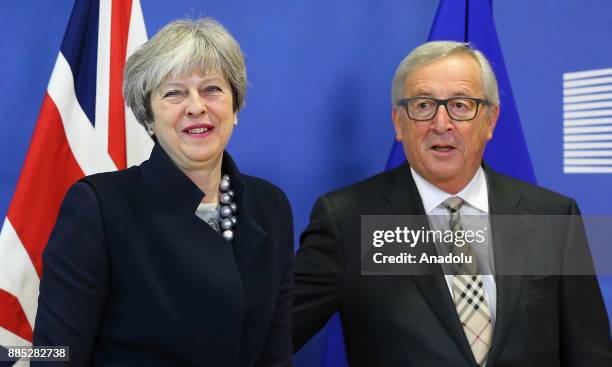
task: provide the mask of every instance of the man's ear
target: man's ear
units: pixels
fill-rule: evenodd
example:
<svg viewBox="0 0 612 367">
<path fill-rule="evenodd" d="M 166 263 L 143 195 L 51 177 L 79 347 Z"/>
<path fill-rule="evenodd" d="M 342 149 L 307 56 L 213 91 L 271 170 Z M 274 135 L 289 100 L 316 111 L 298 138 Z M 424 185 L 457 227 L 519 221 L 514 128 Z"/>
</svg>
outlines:
<svg viewBox="0 0 612 367">
<path fill-rule="evenodd" d="M 494 106 L 489 106 L 487 116 L 487 125 L 488 123 L 487 132 L 487 140 L 491 140 L 493 137 L 493 133 L 495 129 L 499 116 L 500 112 L 500 108 L 499 104 Z"/>
<path fill-rule="evenodd" d="M 398 112 L 398 108 L 396 106 L 392 106 L 392 118 L 395 131 L 396 135 L 395 136 L 396 141 L 400 142 L 403 140 L 401 126 L 400 112 Z"/>
</svg>

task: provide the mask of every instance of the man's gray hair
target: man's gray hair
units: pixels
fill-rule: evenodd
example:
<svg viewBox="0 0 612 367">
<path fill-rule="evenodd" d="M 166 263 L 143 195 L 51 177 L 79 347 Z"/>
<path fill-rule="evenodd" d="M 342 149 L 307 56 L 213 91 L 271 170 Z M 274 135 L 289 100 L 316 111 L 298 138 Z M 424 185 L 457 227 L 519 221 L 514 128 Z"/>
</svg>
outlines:
<svg viewBox="0 0 612 367">
<path fill-rule="evenodd" d="M 480 66 L 485 98 L 493 105 L 499 105 L 499 96 L 498 85 L 496 77 L 489 62 L 481 52 L 472 48 L 470 44 L 451 41 L 433 41 L 421 45 L 408 54 L 401 62 L 396 71 L 392 84 L 392 92 L 391 96 L 393 106 L 396 106 L 399 100 L 403 98 L 405 82 L 412 72 L 439 59 L 450 56 L 457 55 L 468 55 L 478 62 Z"/>
<path fill-rule="evenodd" d="M 151 95 L 166 79 L 184 75 L 196 69 L 206 74 L 217 74 L 224 77 L 231 86 L 233 99 L 233 109 L 235 113 L 243 107 L 247 81 L 244 58 L 238 43 L 222 25 L 210 18 L 203 18 L 195 20 L 176 20 L 168 24 L 130 56 L 125 64 L 123 84 L 123 91 L 125 102 L 133 111 L 137 120 L 144 126 L 147 122 L 152 122 L 153 118 L 151 110 Z"/>
</svg>

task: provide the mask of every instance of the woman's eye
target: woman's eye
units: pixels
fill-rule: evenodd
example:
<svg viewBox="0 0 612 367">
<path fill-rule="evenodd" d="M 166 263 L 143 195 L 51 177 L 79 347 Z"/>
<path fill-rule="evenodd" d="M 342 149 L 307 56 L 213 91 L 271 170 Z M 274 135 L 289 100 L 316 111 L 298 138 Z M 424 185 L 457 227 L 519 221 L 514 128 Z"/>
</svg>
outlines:
<svg viewBox="0 0 612 367">
<path fill-rule="evenodd" d="M 178 97 L 182 95 L 182 91 L 172 90 L 167 92 L 162 96 L 165 98 L 169 98 Z"/>
<path fill-rule="evenodd" d="M 208 85 L 205 89 L 205 92 L 210 93 L 218 93 L 222 92 L 222 89 L 220 87 L 213 85 L 209 86 Z"/>
</svg>

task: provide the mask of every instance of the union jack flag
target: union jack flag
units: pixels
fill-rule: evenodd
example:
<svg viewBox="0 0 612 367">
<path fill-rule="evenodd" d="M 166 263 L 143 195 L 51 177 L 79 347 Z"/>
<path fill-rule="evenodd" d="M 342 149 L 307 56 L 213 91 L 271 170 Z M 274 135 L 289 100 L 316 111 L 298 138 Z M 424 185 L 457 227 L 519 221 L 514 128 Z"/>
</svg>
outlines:
<svg viewBox="0 0 612 367">
<path fill-rule="evenodd" d="M 70 186 L 85 175 L 125 168 L 140 163 L 149 156 L 153 143 L 126 106 L 122 96 L 122 77 L 125 60 L 135 49 L 147 40 L 147 36 L 139 0 L 76 0 L 44 98 L 41 109 L 17 186 L 0 233 L 0 346 L 31 345 L 42 267 L 42 253 L 56 220 L 62 199 Z"/>
</svg>

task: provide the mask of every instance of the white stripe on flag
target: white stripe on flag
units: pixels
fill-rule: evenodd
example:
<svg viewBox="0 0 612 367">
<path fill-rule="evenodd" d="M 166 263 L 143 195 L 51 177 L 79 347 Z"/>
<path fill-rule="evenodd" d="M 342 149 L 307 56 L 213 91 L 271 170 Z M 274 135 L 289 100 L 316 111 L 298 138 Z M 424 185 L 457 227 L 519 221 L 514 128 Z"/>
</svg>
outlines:
<svg viewBox="0 0 612 367">
<path fill-rule="evenodd" d="M 110 42 L 111 20 L 111 5 L 110 1 L 102 0 L 100 3 L 98 31 L 97 67 L 96 90 L 96 104 L 95 129 L 94 134 L 96 138 L 96 144 L 104 151 L 108 151 L 109 88 L 110 72 Z"/>
<path fill-rule="evenodd" d="M 35 325 L 34 324 L 38 301 L 39 287 L 39 277 L 29 256 L 7 216 L 4 222 L 0 235 L 0 289 L 3 289 L 14 296 L 18 299 L 31 326 Z M 2 343 L 0 341 L 0 345 L 7 345 Z"/>
<path fill-rule="evenodd" d="M 612 85 L 604 85 L 602 86 L 588 87 L 572 88 L 568 88 L 563 90 L 563 96 L 577 95 L 594 93 L 612 91 Z"/>
<path fill-rule="evenodd" d="M 612 150 L 570 150 L 568 151 L 564 151 L 564 157 L 612 157 Z"/>
<path fill-rule="evenodd" d="M 612 100 L 612 93 L 602 93 L 600 94 L 590 94 L 574 96 L 567 96 L 563 98 L 564 103 L 588 102 L 592 101 L 605 100 Z"/>
<path fill-rule="evenodd" d="M 565 80 L 571 80 L 585 78 L 601 76 L 608 75 L 612 75 L 612 68 L 607 68 L 605 69 L 589 70 L 585 71 L 573 72 L 564 73 L 563 78 Z"/>
<path fill-rule="evenodd" d="M 612 132 L 612 126 L 596 126 L 592 127 L 566 127 L 563 129 L 563 133 L 566 134 L 571 134 L 592 133 L 597 133 Z"/>
<path fill-rule="evenodd" d="M 612 142 L 592 142 L 590 143 L 565 143 L 563 144 L 563 148 L 564 150 L 575 149 L 597 149 L 599 148 L 608 149 L 612 148 Z"/>
<path fill-rule="evenodd" d="M 67 139 L 74 156 L 85 175 L 90 175 L 95 173 L 113 171 L 117 169 L 107 152 L 97 144 L 93 127 L 79 104 L 75 94 L 73 76 L 69 64 L 61 53 L 59 53 L 48 87 L 48 93 L 55 103 L 60 113 Z"/>
<path fill-rule="evenodd" d="M 611 124 L 612 124 L 612 118 L 593 118 L 591 119 L 572 119 L 564 120 L 563 125 L 567 127 L 572 126 L 600 125 Z"/>
<path fill-rule="evenodd" d="M 608 166 L 612 166 L 612 159 L 598 158 L 589 159 L 579 158 L 572 158 L 568 159 L 564 159 L 564 165 L 595 165 Z"/>
<path fill-rule="evenodd" d="M 564 112 L 563 117 L 565 119 L 584 118 L 591 117 L 608 116 L 612 116 L 612 109 L 603 109 L 601 110 L 578 111 L 574 112 Z"/>
<path fill-rule="evenodd" d="M 564 173 L 612 173 L 612 167 L 608 167 L 588 166 L 564 166 Z"/>
<path fill-rule="evenodd" d="M 569 81 L 564 81 L 563 83 L 563 87 L 566 88 L 578 87 L 594 85 L 612 83 L 612 77 L 608 76 L 604 76 L 606 77 L 598 77 Z"/>
<path fill-rule="evenodd" d="M 1 327 L 0 328 L 0 346 L 29 346 L 33 344 L 30 342 L 16 335 Z M 14 364 L 13 367 L 22 366 L 26 366 L 26 364 Z"/>
<path fill-rule="evenodd" d="M 612 107 L 612 101 L 603 101 L 601 102 L 576 103 L 570 103 L 564 104 L 564 111 L 588 110 L 593 109 Z"/>
<path fill-rule="evenodd" d="M 143 126 L 138 123 L 131 110 L 125 105 L 126 141 L 126 151 L 127 167 L 139 164 L 148 158 L 153 147 L 153 142 L 146 132 Z M 142 12 L 139 0 L 133 0 L 132 5 L 132 10 L 130 18 L 130 26 L 128 34 L 126 57 L 128 57 L 141 45 L 148 40 Z"/>
<path fill-rule="evenodd" d="M 582 135 L 565 135 L 563 139 L 564 142 L 588 141 L 608 141 L 612 140 L 612 134 L 586 134 Z"/>
</svg>

